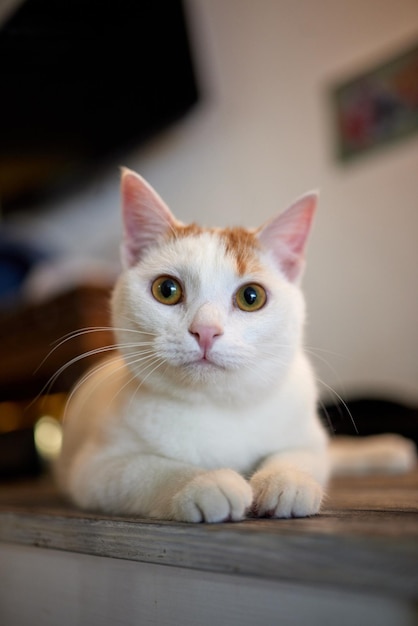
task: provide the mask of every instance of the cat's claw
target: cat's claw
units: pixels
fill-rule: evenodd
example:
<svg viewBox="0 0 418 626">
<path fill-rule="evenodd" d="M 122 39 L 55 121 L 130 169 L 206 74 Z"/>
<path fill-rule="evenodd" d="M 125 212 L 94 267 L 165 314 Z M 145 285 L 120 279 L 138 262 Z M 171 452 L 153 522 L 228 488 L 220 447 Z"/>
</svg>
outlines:
<svg viewBox="0 0 418 626">
<path fill-rule="evenodd" d="M 241 476 L 232 470 L 228 469 L 221 469 L 200 474 L 193 479 L 174 496 L 172 504 L 172 519 L 185 522 L 207 522 L 212 523 L 230 521 L 239 521 L 243 519 L 252 502 L 252 490 L 248 482 Z"/>
<path fill-rule="evenodd" d="M 306 473 L 294 470 L 281 472 L 273 472 L 261 471 L 255 474 L 250 482 L 253 489 L 254 497 L 252 512 L 256 517 L 290 518 L 295 517 L 305 517 L 318 514 L 323 497 L 323 489 L 313 478 Z"/>
</svg>

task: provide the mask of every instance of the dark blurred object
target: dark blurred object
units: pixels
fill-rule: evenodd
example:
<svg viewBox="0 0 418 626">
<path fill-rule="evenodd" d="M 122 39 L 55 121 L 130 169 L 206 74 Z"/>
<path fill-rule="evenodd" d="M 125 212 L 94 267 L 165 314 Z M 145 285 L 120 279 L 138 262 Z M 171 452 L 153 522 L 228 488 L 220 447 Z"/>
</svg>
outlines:
<svg viewBox="0 0 418 626">
<path fill-rule="evenodd" d="M 48 466 L 48 462 L 55 458 L 59 451 L 61 442 L 61 427 L 67 399 L 67 394 L 53 394 L 48 396 L 44 396 L 32 401 L 10 402 L 0 402 L 0 480 L 6 480 L 28 476 L 35 476 Z"/>
<path fill-rule="evenodd" d="M 0 307 L 12 306 L 19 299 L 21 286 L 34 266 L 40 261 L 44 260 L 47 256 L 45 253 L 38 250 L 29 245 L 14 241 L 0 232 Z"/>
<path fill-rule="evenodd" d="M 35 446 L 34 436 L 34 432 L 33 428 L 26 428 L 26 429 L 3 433 L 0 432 L 0 479 L 5 480 L 20 478 L 26 476 L 36 476 L 41 473 L 42 465 Z"/>
<path fill-rule="evenodd" d="M 95 168 L 117 161 L 126 150 L 137 146 L 186 114 L 197 101 L 198 93 L 182 0 L 120 0 L 113 2 L 93 0 L 26 0 L 16 2 L 17 9 L 0 28 L 0 75 L 2 95 L 0 123 L 0 194 L 3 214 L 22 206 L 26 209 L 33 203 L 52 193 L 60 193 L 90 177 Z"/>
<path fill-rule="evenodd" d="M 109 326 L 109 306 L 110 288 L 89 286 L 81 286 L 40 303 L 10 310 L 0 311 L 0 344 L 1 348 L 0 371 L 0 401 L 30 399 L 45 391 L 50 380 L 61 368 L 80 355 L 99 349 L 114 342 L 113 334 Z M 97 355 L 91 354 L 85 358 L 78 359 L 71 366 L 64 368 L 51 387 L 52 391 L 68 391 L 84 371 L 96 361 L 103 356 L 103 351 Z M 99 330 L 68 337 L 68 334 L 86 328 L 98 328 Z M 65 339 L 58 347 L 59 341 Z"/>
<path fill-rule="evenodd" d="M 344 403 L 325 404 L 320 410 L 324 423 L 334 435 L 355 435 L 364 436 L 385 433 L 396 433 L 413 440 L 418 447 L 418 407 L 411 406 L 389 399 L 365 397 L 349 399 Z"/>
</svg>

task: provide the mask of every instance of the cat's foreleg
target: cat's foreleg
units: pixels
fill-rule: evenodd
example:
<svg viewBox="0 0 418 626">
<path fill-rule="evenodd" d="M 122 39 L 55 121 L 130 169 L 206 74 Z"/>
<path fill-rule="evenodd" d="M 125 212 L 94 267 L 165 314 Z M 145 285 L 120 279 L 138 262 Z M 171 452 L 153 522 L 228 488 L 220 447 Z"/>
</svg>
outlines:
<svg viewBox="0 0 418 626">
<path fill-rule="evenodd" d="M 67 491 L 78 506 L 89 509 L 95 509 L 114 514 L 130 514 L 159 519 L 168 519 L 187 522 L 207 522 L 238 521 L 244 518 L 252 502 L 252 491 L 248 482 L 235 471 L 228 469 L 207 470 L 170 459 L 145 454 L 125 456 L 90 449 L 86 447 L 72 463 L 67 480 Z"/>
<path fill-rule="evenodd" d="M 329 471 L 326 451 L 288 451 L 269 456 L 254 473 L 250 481 L 253 491 L 253 502 L 252 513 L 259 517 L 272 517 L 279 518 L 302 517 L 314 515 L 319 512 L 324 493 L 324 486 L 327 480 Z"/>
</svg>

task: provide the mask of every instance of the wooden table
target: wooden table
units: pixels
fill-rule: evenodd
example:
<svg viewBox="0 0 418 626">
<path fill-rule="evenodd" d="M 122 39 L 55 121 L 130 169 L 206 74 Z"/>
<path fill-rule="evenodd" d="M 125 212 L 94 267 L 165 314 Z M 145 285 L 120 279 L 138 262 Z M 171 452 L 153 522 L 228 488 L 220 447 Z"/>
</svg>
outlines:
<svg viewBox="0 0 418 626">
<path fill-rule="evenodd" d="M 84 624 L 170 624 L 195 625 L 291 624 L 394 626 L 418 624 L 418 470 L 405 476 L 339 479 L 333 482 L 322 514 L 314 518 L 286 520 L 248 520 L 238 524 L 194 525 L 105 516 L 80 512 L 64 501 L 47 478 L 32 482 L 0 485 L 0 624 L 10 626 L 30 624 L 60 626 Z"/>
</svg>

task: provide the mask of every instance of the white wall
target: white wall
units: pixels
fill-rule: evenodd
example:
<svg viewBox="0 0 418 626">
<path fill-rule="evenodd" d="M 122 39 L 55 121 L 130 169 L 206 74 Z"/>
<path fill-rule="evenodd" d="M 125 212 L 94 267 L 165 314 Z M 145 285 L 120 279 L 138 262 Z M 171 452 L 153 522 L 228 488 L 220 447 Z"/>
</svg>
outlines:
<svg viewBox="0 0 418 626">
<path fill-rule="evenodd" d="M 213 224 L 239 223 L 257 225 L 307 190 L 321 188 L 321 206 L 310 248 L 309 266 L 304 283 L 308 301 L 309 319 L 307 341 L 328 364 L 314 357 L 319 377 L 340 392 L 368 390 L 398 393 L 401 397 L 418 399 L 418 274 L 418 137 L 413 138 L 344 167 L 333 160 L 330 134 L 331 118 L 327 87 L 332 82 L 385 57 L 418 36 L 418 6 L 415 0 L 186 0 L 199 69 L 206 92 L 206 102 L 186 120 L 147 147 L 127 157 L 126 163 L 149 179 L 181 219 Z M 118 249 L 117 168 L 106 179 L 95 183 L 80 197 L 67 200 L 59 222 L 49 216 L 31 227 L 35 236 L 54 239 L 69 252 L 89 250 L 96 255 Z M 70 241 L 61 235 L 71 229 L 78 234 Z M 94 228 L 94 216 L 100 220 L 101 229 Z"/>
</svg>

